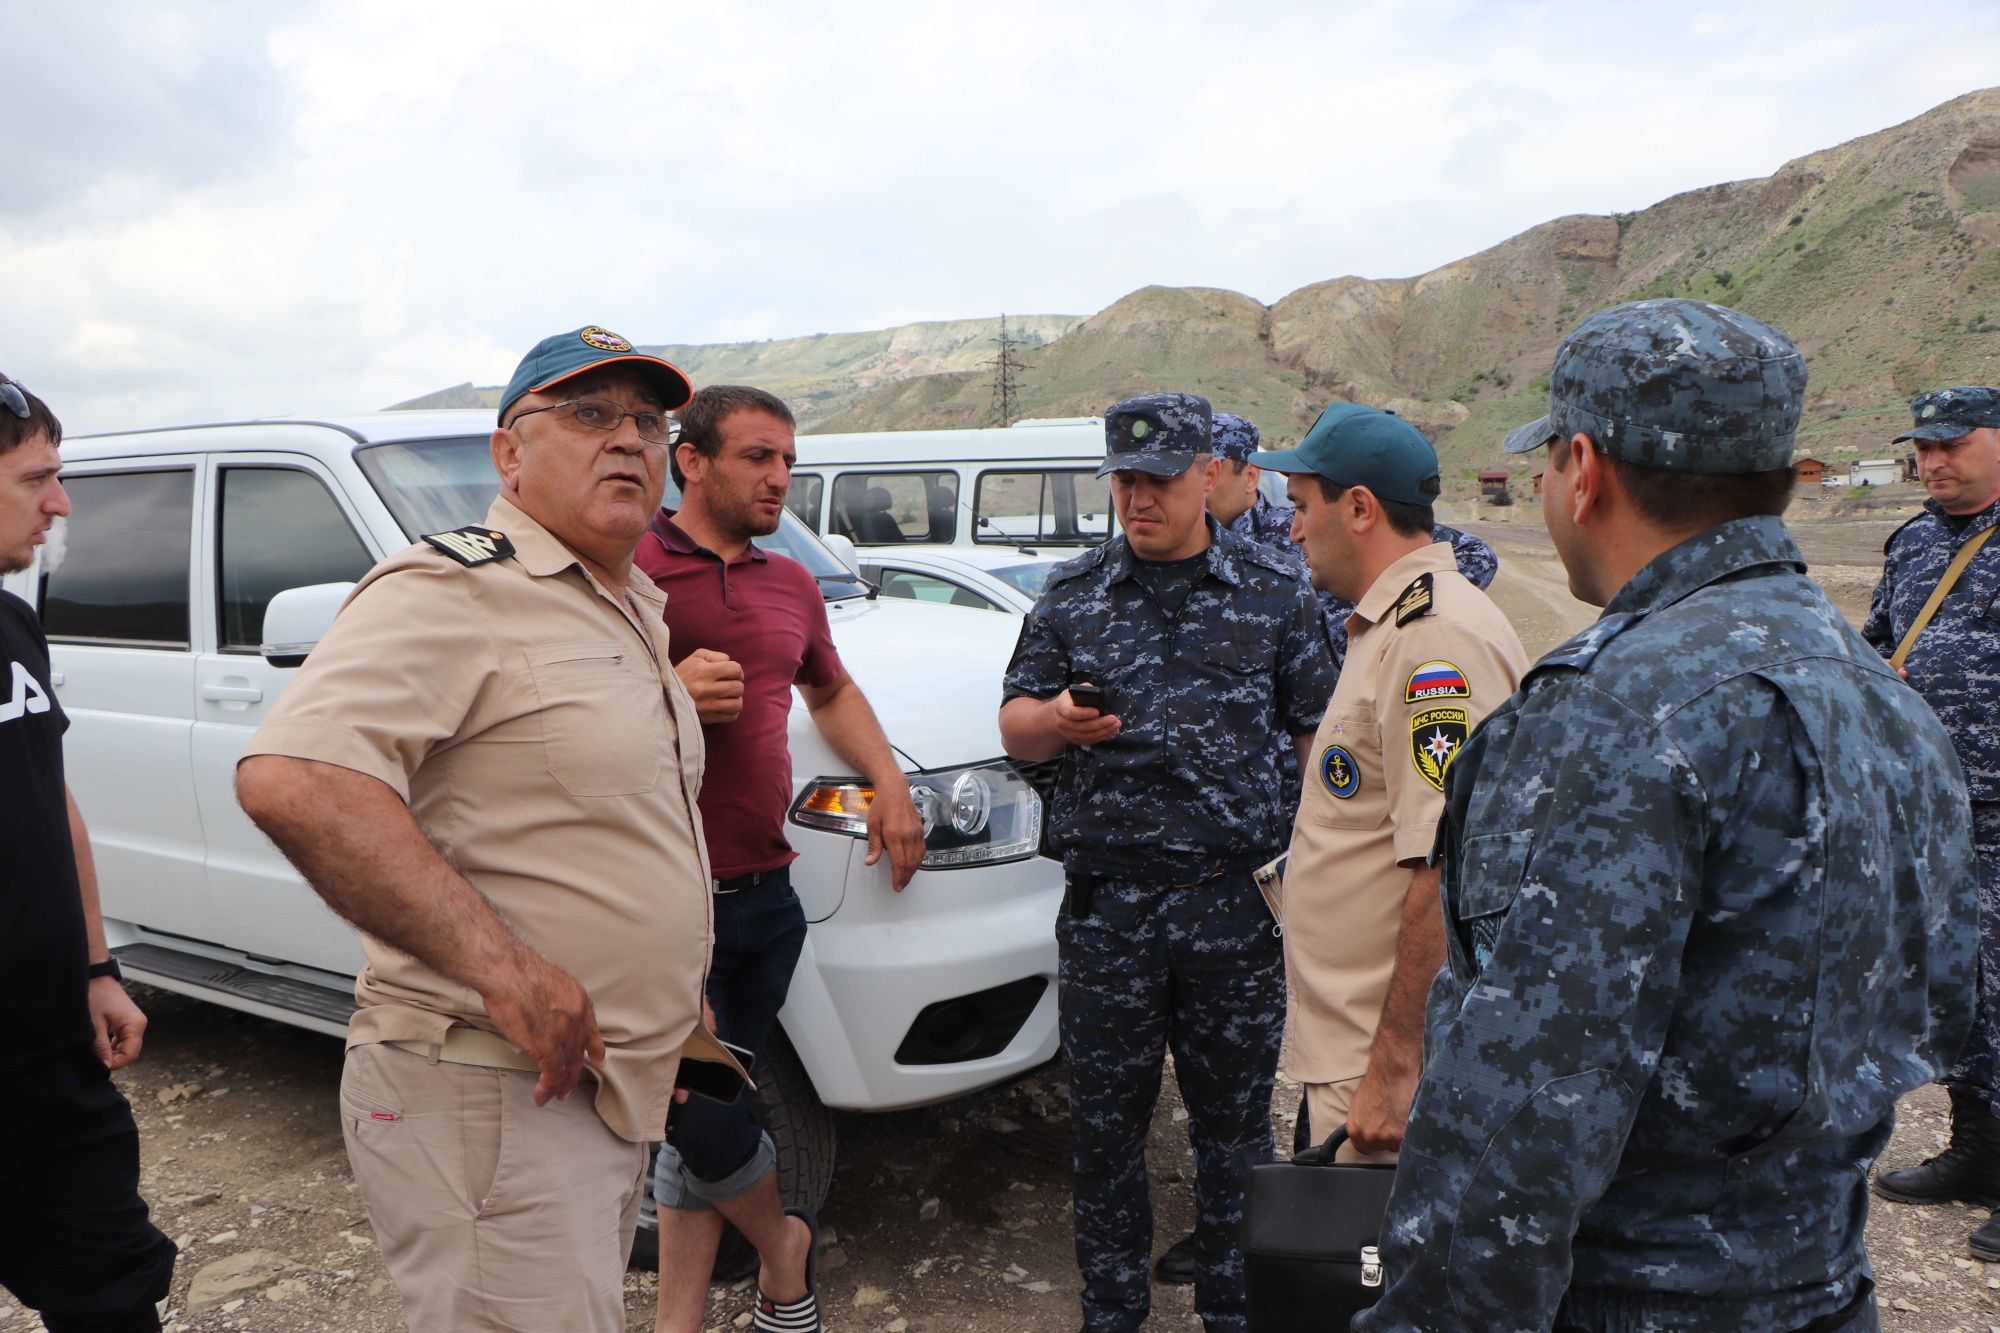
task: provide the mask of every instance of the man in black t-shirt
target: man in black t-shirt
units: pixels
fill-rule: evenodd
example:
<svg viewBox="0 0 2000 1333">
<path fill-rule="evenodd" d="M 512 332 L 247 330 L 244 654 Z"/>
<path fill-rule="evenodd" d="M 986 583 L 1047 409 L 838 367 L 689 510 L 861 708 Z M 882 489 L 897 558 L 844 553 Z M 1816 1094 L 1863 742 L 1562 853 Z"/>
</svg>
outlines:
<svg viewBox="0 0 2000 1333">
<path fill-rule="evenodd" d="M 139 1143 L 130 1107 L 108 1075 L 137 1057 L 146 1020 L 124 991 L 104 938 L 87 835 L 64 778 L 62 736 L 69 722 L 52 692 L 47 643 L 31 606 L 0 591 L 0 811 L 5 811 L 0 847 L 0 1142 L 0 1284 L 40 1315 L 50 1333 L 152 1333 L 160 1327 L 155 1304 L 167 1295 L 177 1249 L 152 1223 L 138 1193 Z M 61 425 L 41 400 L 0 375 L 0 575 L 28 568 L 52 523 L 70 508 L 57 474 Z"/>
</svg>

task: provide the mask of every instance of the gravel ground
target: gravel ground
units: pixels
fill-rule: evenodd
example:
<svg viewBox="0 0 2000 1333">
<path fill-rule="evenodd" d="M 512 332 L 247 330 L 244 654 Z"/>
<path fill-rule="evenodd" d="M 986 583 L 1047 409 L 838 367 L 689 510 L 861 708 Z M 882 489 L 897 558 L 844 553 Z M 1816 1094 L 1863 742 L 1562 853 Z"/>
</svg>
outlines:
<svg viewBox="0 0 2000 1333">
<path fill-rule="evenodd" d="M 342 1051 L 337 1041 L 165 993 L 139 989 L 152 1023 L 142 1060 L 118 1076 L 142 1126 L 145 1193 L 184 1252 L 167 1306 L 170 1330 L 390 1333 L 403 1327 L 398 1299 L 378 1256 L 342 1147 L 335 1103 Z M 1077 1324 L 1076 1278 L 1068 1224 L 1069 1134 L 1062 1066 L 1056 1063 L 1015 1085 L 917 1112 L 839 1116 L 840 1163 L 823 1219 L 829 1242 L 821 1264 L 829 1328 L 840 1333 L 1072 1333 Z M 2000 1270 L 1966 1258 L 1965 1237 L 1984 1215 L 1966 1208 L 1917 1209 L 1876 1202 L 1868 1229 L 1888 1329 L 1938 1333 L 2000 1329 Z M 1148 1149 L 1157 1207 L 1156 1252 L 1184 1234 L 1192 1223 L 1191 1163 L 1180 1104 L 1169 1079 Z M 1933 1152 L 1944 1132 L 1945 1098 L 1928 1087 L 1907 1097 L 1886 1164 L 1907 1165 Z M 1153 1328 L 1196 1330 L 1189 1290 L 1156 1286 Z M 715 1286 L 710 1328 L 735 1329 L 754 1296 L 747 1284 Z M 627 1280 L 628 1329 L 650 1329 L 656 1292 L 649 1274 Z M 1273 1113 L 1279 1141 L 1289 1142 L 1298 1089 L 1282 1086 Z M 40 1328 L 40 1322 L 0 1295 L 0 1333 Z M 243 1284 L 202 1300 L 222 1272 Z"/>
<path fill-rule="evenodd" d="M 184 1252 L 167 1306 L 169 1330 L 386 1333 L 403 1328 L 399 1301 L 381 1263 L 342 1148 L 336 1105 L 341 1049 L 337 1041 L 140 986 L 152 1024 L 141 1061 L 119 1075 L 141 1124 L 145 1194 Z M 1077 1280 L 1068 1224 L 1069 1130 L 1061 1064 L 1014 1085 L 918 1112 L 839 1116 L 840 1162 L 823 1220 L 822 1288 L 830 1328 L 838 1333 L 1068 1333 L 1077 1326 Z M 1968 1207 L 1917 1209 L 1875 1201 L 1867 1231 L 1887 1329 L 1924 1333 L 2000 1333 L 2000 1268 L 1969 1259 L 1964 1240 L 1984 1214 Z M 1496 523 L 1483 508 L 1467 526 L 1493 542 L 1503 559 L 1493 596 L 1514 620 L 1530 656 L 1545 652 L 1598 614 L 1571 597 L 1534 505 L 1523 505 Z M 1816 577 L 1855 624 L 1865 615 L 1883 541 L 1902 514 L 1835 514 L 1815 503 L 1790 516 Z M 1157 1209 L 1156 1253 L 1192 1226 L 1191 1163 L 1178 1097 L 1169 1078 L 1148 1148 Z M 1946 1131 L 1946 1099 L 1934 1086 L 1907 1096 L 1884 1165 L 1910 1165 L 1935 1151 Z M 1188 1288 L 1154 1287 L 1154 1328 L 1197 1330 Z M 749 1283 L 713 1288 L 711 1328 L 748 1326 Z M 651 1328 L 655 1289 L 650 1274 L 627 1278 L 628 1329 Z M 1288 1144 L 1299 1091 L 1281 1085 L 1273 1115 L 1280 1142 Z M 42 1327 L 0 1291 L 0 1333 Z"/>
</svg>

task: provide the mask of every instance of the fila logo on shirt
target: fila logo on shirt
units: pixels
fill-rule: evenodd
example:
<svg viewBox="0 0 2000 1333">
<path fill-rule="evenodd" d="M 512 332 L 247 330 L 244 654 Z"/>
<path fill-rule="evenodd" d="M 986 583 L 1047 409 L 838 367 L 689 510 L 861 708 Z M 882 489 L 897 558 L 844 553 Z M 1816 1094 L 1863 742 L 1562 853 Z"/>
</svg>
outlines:
<svg viewBox="0 0 2000 1333">
<path fill-rule="evenodd" d="M 28 714 L 48 713 L 51 705 L 48 695 L 21 662 L 14 661 L 11 665 L 11 697 L 0 704 L 0 723 L 12 722 Z"/>
</svg>

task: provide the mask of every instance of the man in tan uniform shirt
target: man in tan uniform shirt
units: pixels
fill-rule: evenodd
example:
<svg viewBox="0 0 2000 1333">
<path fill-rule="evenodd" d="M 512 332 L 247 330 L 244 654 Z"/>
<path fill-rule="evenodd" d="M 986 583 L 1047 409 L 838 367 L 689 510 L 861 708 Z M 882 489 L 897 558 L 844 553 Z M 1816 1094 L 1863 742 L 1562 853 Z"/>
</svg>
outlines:
<svg viewBox="0 0 2000 1333">
<path fill-rule="evenodd" d="M 1358 604 L 1348 621 L 1349 651 L 1304 772 L 1302 796 L 1285 876 L 1285 947 L 1290 994 L 1288 1073 L 1304 1084 L 1312 1141 L 1319 1143 L 1344 1124 L 1352 1137 L 1340 1160 L 1393 1161 L 1420 1075 L 1425 998 L 1444 955 L 1437 871 L 1426 864 L 1443 807 L 1445 776 L 1462 743 L 1485 714 L 1512 694 L 1528 663 L 1511 625 L 1486 595 L 1459 573 L 1451 544 L 1433 541 L 1432 500 L 1440 491 L 1436 454 L 1422 434 L 1392 414 L 1352 404 L 1334 404 L 1296 450 L 1260 456 L 1260 466 L 1290 474 L 1287 493 L 1296 506 L 1292 538 L 1304 551 L 1315 585 Z"/>
<path fill-rule="evenodd" d="M 516 371 L 491 441 L 500 490 L 483 524 L 431 536 L 380 563 L 361 582 L 248 747 L 238 772 L 238 800 L 335 910 L 362 928 L 368 961 L 359 979 L 339 1105 L 350 1157 L 411 1329 L 623 1329 L 623 1265 L 636 1219 L 646 1147 L 669 1111 L 680 1053 L 718 1055 L 700 1025 L 710 929 L 710 881 L 696 802 L 705 754 L 695 706 L 669 662 L 662 596 L 630 558 L 661 498 L 673 425 L 665 413 L 689 398 L 685 376 L 600 328 L 545 339 Z"/>
</svg>

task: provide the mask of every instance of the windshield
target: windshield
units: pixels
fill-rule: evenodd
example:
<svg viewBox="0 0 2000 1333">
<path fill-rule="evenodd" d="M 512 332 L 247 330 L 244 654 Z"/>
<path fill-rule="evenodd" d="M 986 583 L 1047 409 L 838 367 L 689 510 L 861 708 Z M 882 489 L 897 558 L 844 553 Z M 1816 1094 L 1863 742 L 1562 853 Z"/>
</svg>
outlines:
<svg viewBox="0 0 2000 1333">
<path fill-rule="evenodd" d="M 407 537 L 414 541 L 424 534 L 442 532 L 482 521 L 499 489 L 487 436 L 464 436 L 386 443 L 356 449 L 356 460 Z M 755 542 L 761 549 L 795 559 L 814 575 L 824 596 L 828 601 L 863 595 L 867 585 L 832 554 L 789 510 L 781 512 L 778 531 Z M 678 508 L 680 491 L 669 481 L 663 501 L 668 508 Z"/>
<path fill-rule="evenodd" d="M 1051 571 L 1059 561 L 1040 561 L 996 568 L 989 571 L 992 575 L 1031 597 L 1038 598 L 1046 585 Z"/>
<path fill-rule="evenodd" d="M 974 539 L 976 543 L 1096 545 L 1110 536 L 1112 503 L 1108 481 L 1081 470 L 988 471 L 980 475 L 974 509 Z"/>
</svg>

